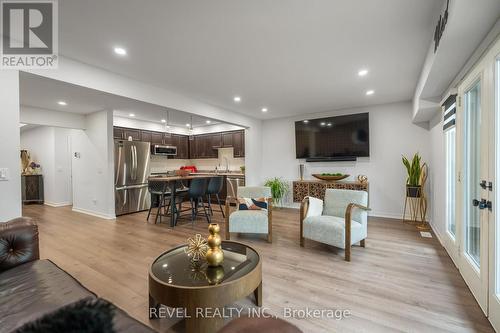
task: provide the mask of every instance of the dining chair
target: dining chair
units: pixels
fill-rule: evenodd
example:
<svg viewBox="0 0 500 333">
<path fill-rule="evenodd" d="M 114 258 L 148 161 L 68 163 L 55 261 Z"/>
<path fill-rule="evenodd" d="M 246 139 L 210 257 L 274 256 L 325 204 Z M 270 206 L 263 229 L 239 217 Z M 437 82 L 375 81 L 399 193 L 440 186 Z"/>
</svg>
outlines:
<svg viewBox="0 0 500 333">
<path fill-rule="evenodd" d="M 207 198 L 208 207 L 212 216 L 213 212 L 211 204 L 211 195 L 215 195 L 217 202 L 218 205 L 222 214 L 223 218 L 225 217 L 224 211 L 221 203 L 219 195 L 223 188 L 223 183 L 224 177 L 220 176 L 216 176 L 218 177 L 213 177 L 209 179 L 207 190 L 207 194 L 206 192 Z"/>
</svg>

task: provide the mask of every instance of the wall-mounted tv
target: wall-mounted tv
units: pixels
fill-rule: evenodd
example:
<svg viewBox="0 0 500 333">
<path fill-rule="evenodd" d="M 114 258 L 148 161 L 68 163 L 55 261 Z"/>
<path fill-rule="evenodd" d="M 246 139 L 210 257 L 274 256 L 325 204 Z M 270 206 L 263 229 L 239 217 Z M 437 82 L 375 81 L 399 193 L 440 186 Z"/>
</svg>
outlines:
<svg viewBox="0 0 500 333">
<path fill-rule="evenodd" d="M 307 161 L 331 161 L 354 160 L 358 157 L 369 157 L 369 113 L 356 114 L 316 119 L 308 119 L 295 122 L 296 158 L 301 159 L 307 159 Z"/>
</svg>

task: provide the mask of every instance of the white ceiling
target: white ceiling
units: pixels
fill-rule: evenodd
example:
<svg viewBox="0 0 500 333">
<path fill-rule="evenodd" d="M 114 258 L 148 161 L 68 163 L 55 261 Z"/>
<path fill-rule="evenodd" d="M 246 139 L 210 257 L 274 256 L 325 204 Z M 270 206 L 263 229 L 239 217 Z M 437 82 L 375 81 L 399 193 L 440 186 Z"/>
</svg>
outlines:
<svg viewBox="0 0 500 333">
<path fill-rule="evenodd" d="M 60 53 L 65 56 L 149 83 L 185 94 L 209 103 L 259 118 L 270 118 L 411 99 L 416 85 L 428 46 L 433 36 L 435 24 L 444 0 L 316 0 L 312 1 L 296 0 L 281 1 L 263 0 L 150 0 L 146 1 L 128 0 L 65 0 L 59 2 L 59 37 Z M 127 48 L 128 56 L 118 57 L 112 51 L 115 46 Z M 367 68 L 371 71 L 364 79 L 357 76 L 359 68 Z M 232 100 L 233 95 L 242 96 L 242 102 L 236 105 Z M 375 94 L 369 97 L 364 95 L 367 89 L 375 89 Z M 259 110 L 265 106 L 270 110 L 264 114 Z"/>
<path fill-rule="evenodd" d="M 82 114 L 87 114 L 98 111 L 105 110 L 113 110 L 114 115 L 124 117 L 159 123 L 168 116 L 169 125 L 183 127 L 191 121 L 191 114 L 123 97 L 102 92 L 31 74 L 24 72 L 20 72 L 20 105 L 29 106 L 45 109 Z M 193 127 L 208 126 L 206 122 L 209 118 L 204 118 L 197 116 L 193 116 Z M 210 125 L 221 123 L 210 118 Z M 58 105 L 58 101 L 64 101 L 68 104 L 65 106 Z M 136 116 L 130 117 L 131 112 Z"/>
</svg>

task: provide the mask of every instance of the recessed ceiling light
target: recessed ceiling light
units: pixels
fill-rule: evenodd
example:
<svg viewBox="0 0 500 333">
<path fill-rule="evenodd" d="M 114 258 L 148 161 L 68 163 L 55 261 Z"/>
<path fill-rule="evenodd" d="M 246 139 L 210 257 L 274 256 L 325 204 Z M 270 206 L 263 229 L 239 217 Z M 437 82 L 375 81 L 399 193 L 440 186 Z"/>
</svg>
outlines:
<svg viewBox="0 0 500 333">
<path fill-rule="evenodd" d="M 134 113 L 130 113 L 129 116 L 131 117 L 135 117 L 135 114 Z"/>
<path fill-rule="evenodd" d="M 190 124 L 188 123 L 186 123 L 186 127 L 190 127 Z"/>
<path fill-rule="evenodd" d="M 269 110 L 265 107 L 261 109 L 262 112 L 266 112 Z"/>
<path fill-rule="evenodd" d="M 211 123 L 211 120 L 206 120 L 206 123 L 209 124 Z"/>
<path fill-rule="evenodd" d="M 309 121 L 310 120 L 304 120 L 303 122 L 307 124 Z"/>
<path fill-rule="evenodd" d="M 233 98 L 234 102 L 238 103 L 241 102 L 241 97 L 240 96 L 236 96 Z"/>
<path fill-rule="evenodd" d="M 368 74 L 368 70 L 366 69 L 362 69 L 358 71 L 358 76 L 364 76 Z"/>
<path fill-rule="evenodd" d="M 366 90 L 366 95 L 373 95 L 374 94 L 374 90 L 368 90 L 367 92 Z"/>
<path fill-rule="evenodd" d="M 127 52 L 124 48 L 120 47 L 115 47 L 114 50 L 115 53 L 119 55 L 124 56 L 128 53 Z"/>
<path fill-rule="evenodd" d="M 327 126 L 330 126 L 328 127 L 332 126 L 332 123 L 328 123 Z"/>
<path fill-rule="evenodd" d="M 168 129 L 171 127 L 168 125 L 164 126 Z"/>
<path fill-rule="evenodd" d="M 64 101 L 58 101 L 57 103 L 62 106 L 66 106 L 68 104 Z"/>
<path fill-rule="evenodd" d="M 327 124 L 325 122 L 321 122 L 320 124 L 321 126 L 325 126 Z"/>
<path fill-rule="evenodd" d="M 161 119 L 162 124 L 163 123 L 166 123 L 166 120 L 165 119 Z"/>
</svg>

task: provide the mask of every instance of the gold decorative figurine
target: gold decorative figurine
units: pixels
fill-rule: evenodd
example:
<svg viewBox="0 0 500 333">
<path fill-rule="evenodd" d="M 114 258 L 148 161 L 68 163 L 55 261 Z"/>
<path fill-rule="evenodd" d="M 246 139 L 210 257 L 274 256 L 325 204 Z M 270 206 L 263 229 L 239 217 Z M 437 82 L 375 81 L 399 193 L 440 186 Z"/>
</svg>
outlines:
<svg viewBox="0 0 500 333">
<path fill-rule="evenodd" d="M 193 261 L 198 261 L 202 258 L 207 254 L 207 242 L 200 234 L 196 234 L 194 238 L 188 238 L 188 244 L 186 248 L 185 247 L 185 251 L 191 259 Z"/>
<path fill-rule="evenodd" d="M 215 223 L 211 223 L 208 229 L 210 234 L 207 240 L 208 246 L 209 248 L 206 254 L 206 260 L 209 267 L 216 267 L 221 265 L 224 259 L 223 252 L 221 248 L 221 238 L 219 233 L 220 229 L 219 225 Z"/>
</svg>

